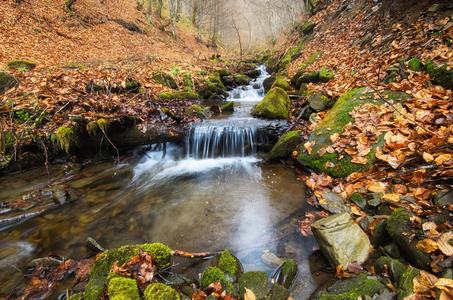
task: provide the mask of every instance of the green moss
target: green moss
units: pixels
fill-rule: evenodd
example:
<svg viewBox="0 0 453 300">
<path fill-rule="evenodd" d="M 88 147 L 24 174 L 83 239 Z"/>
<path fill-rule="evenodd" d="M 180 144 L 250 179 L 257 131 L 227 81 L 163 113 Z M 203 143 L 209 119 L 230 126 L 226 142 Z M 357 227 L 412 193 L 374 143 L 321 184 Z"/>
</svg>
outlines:
<svg viewBox="0 0 453 300">
<path fill-rule="evenodd" d="M 297 271 L 297 263 L 292 259 L 286 259 L 283 263 L 281 267 L 282 272 L 291 273 Z"/>
<path fill-rule="evenodd" d="M 385 285 L 378 281 L 373 279 L 366 279 L 366 275 L 362 273 L 355 279 L 349 280 L 352 284 L 344 284 L 345 288 L 350 290 L 336 294 L 325 294 L 318 299 L 327 300 L 356 300 L 360 298 L 364 299 L 366 295 L 372 298 L 372 297 L 380 292 L 385 286 Z"/>
<path fill-rule="evenodd" d="M 278 87 L 284 89 L 282 90 L 288 91 L 290 88 L 290 86 L 288 82 L 282 77 L 277 77 L 273 84 L 272 85 L 271 90 L 274 87 Z"/>
<path fill-rule="evenodd" d="M 157 73 L 154 73 L 153 75 L 153 79 L 158 83 L 164 85 L 173 89 L 177 89 L 178 87 L 177 83 L 176 82 L 170 74 L 166 74 L 161 72 Z"/>
<path fill-rule="evenodd" d="M 287 55 L 288 56 L 285 56 L 283 60 L 281 62 L 279 66 L 279 70 L 283 70 L 287 68 L 291 62 L 291 56 Z"/>
<path fill-rule="evenodd" d="M 350 195 L 348 199 L 349 199 L 349 201 L 355 204 L 361 208 L 364 208 L 366 205 L 366 199 L 359 193 L 354 193 Z"/>
<path fill-rule="evenodd" d="M 306 22 L 301 26 L 300 31 L 305 34 L 309 34 L 314 28 L 317 25 L 314 22 L 308 21 Z"/>
<path fill-rule="evenodd" d="M 72 128 L 67 127 L 65 126 L 61 126 L 61 127 L 57 129 L 56 136 L 62 149 L 64 149 L 69 155 L 69 150 L 71 145 L 77 142 L 77 137 Z"/>
<path fill-rule="evenodd" d="M 110 273 L 107 282 L 107 293 L 110 300 L 128 300 L 126 299 L 139 300 L 140 298 L 137 283 L 135 279 L 118 276 L 114 273 Z"/>
<path fill-rule="evenodd" d="M 247 75 L 241 74 L 234 74 L 233 77 L 234 81 L 239 85 L 248 85 L 250 83 L 250 79 Z"/>
<path fill-rule="evenodd" d="M 36 67 L 36 64 L 32 62 L 25 60 L 13 60 L 15 61 L 8 62 L 7 65 L 10 68 L 20 70 L 28 70 L 32 69 Z"/>
<path fill-rule="evenodd" d="M 441 67 L 437 67 L 433 64 L 431 60 L 427 60 L 425 63 L 425 68 L 427 72 L 434 80 L 433 79 L 434 84 L 439 85 L 447 89 L 453 89 L 453 70 L 448 70 L 448 65 L 445 65 Z"/>
<path fill-rule="evenodd" d="M 327 82 L 334 78 L 335 74 L 333 72 L 329 72 L 325 66 L 326 65 L 323 65 L 319 74 L 320 80 L 323 82 Z"/>
<path fill-rule="evenodd" d="M 203 271 L 202 275 L 201 284 L 201 288 L 203 289 L 207 288 L 210 284 L 216 282 L 220 282 L 222 286 L 223 290 L 224 290 L 228 293 L 232 293 L 232 297 L 233 296 L 237 295 L 237 292 L 231 282 L 227 280 L 224 274 L 219 268 L 215 267 L 208 267 Z"/>
<path fill-rule="evenodd" d="M 144 299 L 147 300 L 179 300 L 180 298 L 176 290 L 162 283 L 152 283 L 145 289 L 144 294 Z"/>
<path fill-rule="evenodd" d="M 300 144 L 301 140 L 300 134 L 300 130 L 292 131 L 285 134 L 281 136 L 277 142 L 272 148 L 268 155 L 267 159 L 270 160 L 289 157 L 299 144 Z"/>
<path fill-rule="evenodd" d="M 159 100 L 160 99 L 163 100 L 171 100 L 178 99 L 178 95 L 176 93 L 168 92 L 164 92 L 158 95 Z"/>
<path fill-rule="evenodd" d="M 408 69 L 413 70 L 411 71 L 415 71 L 417 72 L 421 70 L 421 62 L 419 60 L 415 58 L 411 58 L 408 64 Z"/>
<path fill-rule="evenodd" d="M 199 70 L 198 73 L 203 76 L 207 75 L 208 74 L 207 71 L 203 70 Z"/>
<path fill-rule="evenodd" d="M 263 99 L 252 111 L 252 115 L 257 117 L 261 117 L 271 119 L 288 119 L 289 115 L 289 111 L 291 104 L 291 102 L 286 92 L 282 89 L 277 87 L 277 88 L 272 89 L 267 93 Z"/>
<path fill-rule="evenodd" d="M 83 300 L 84 298 L 84 294 L 83 292 L 79 292 L 79 293 L 74 294 L 69 297 L 68 300 Z"/>
<path fill-rule="evenodd" d="M 408 269 L 402 276 L 399 285 L 398 295 L 398 299 L 403 299 L 413 294 L 414 294 L 413 289 L 413 279 L 418 276 L 420 275 L 420 270 L 415 268 L 408 268 Z"/>
<path fill-rule="evenodd" d="M 222 111 L 225 112 L 233 112 L 234 110 L 234 101 L 229 101 L 224 105 L 222 107 Z"/>
<path fill-rule="evenodd" d="M 193 100 L 200 99 L 201 97 L 198 93 L 190 92 L 181 92 L 177 94 L 179 95 L 181 99 L 186 99 Z"/>
<path fill-rule="evenodd" d="M 372 145 L 373 149 L 369 154 L 364 157 L 368 160 L 367 164 L 363 165 L 351 162 L 352 158 L 344 152 L 338 153 L 325 153 L 322 157 L 317 152 L 322 148 L 326 148 L 332 144 L 330 137 L 333 133 L 343 133 L 343 127 L 350 122 L 354 123 L 354 119 L 348 114 L 357 106 L 370 102 L 379 105 L 383 104 L 384 100 L 374 100 L 374 93 L 368 93 L 366 88 L 357 88 L 346 93 L 341 96 L 330 111 L 326 115 L 321 123 L 317 124 L 315 128 L 309 137 L 308 142 L 316 141 L 312 148 L 312 153 L 308 154 L 301 142 L 299 154 L 296 159 L 299 163 L 320 173 L 325 172 L 331 176 L 336 177 L 345 177 L 356 171 L 361 171 L 369 169 L 375 163 L 376 159 L 374 153 L 374 149 L 378 146 L 384 146 L 384 134 L 378 137 L 377 142 Z M 407 99 L 408 95 L 404 93 L 387 90 L 380 93 L 385 97 L 395 102 Z M 325 168 L 327 162 L 334 162 L 334 167 Z"/>
<path fill-rule="evenodd" d="M 269 292 L 270 288 L 269 281 L 265 272 L 259 271 L 250 271 L 252 272 L 247 272 L 242 275 L 239 279 L 239 291 L 242 296 L 245 294 L 245 288 L 252 290 L 255 295 L 257 299 L 264 299 Z"/>
<path fill-rule="evenodd" d="M 102 118 L 98 120 L 97 119 L 97 123 L 102 132 L 106 133 L 109 125 L 109 121 L 107 119 L 103 118 Z"/>
<path fill-rule="evenodd" d="M 220 255 L 219 265 L 219 269 L 225 273 L 231 276 L 234 276 L 237 271 L 237 264 L 236 259 L 228 250 L 224 250 Z"/>
<path fill-rule="evenodd" d="M 94 121 L 92 121 L 87 124 L 87 131 L 90 136 L 95 135 L 96 135 L 98 127 L 99 127 L 98 123 Z"/>
<path fill-rule="evenodd" d="M 107 281 L 107 275 L 92 275 L 90 270 L 90 279 L 85 288 L 84 296 L 84 300 L 99 300 L 103 298 L 101 296 L 104 290 L 105 284 Z"/>
<path fill-rule="evenodd" d="M 93 265 L 90 271 L 90 276 L 108 274 L 114 262 L 118 260 L 118 265 L 121 265 L 125 263 L 129 262 L 130 258 L 139 254 L 140 250 L 142 249 L 150 254 L 153 254 L 155 258 L 155 261 L 158 265 L 158 269 L 162 269 L 168 267 L 170 264 L 170 260 L 171 252 L 170 248 L 160 243 L 155 243 L 151 244 L 133 245 L 128 245 L 118 248 L 110 250 L 98 257 L 98 258 Z"/>
<path fill-rule="evenodd" d="M 317 52 L 315 52 L 310 58 L 299 66 L 299 69 L 303 70 L 305 69 L 312 64 L 322 56 L 323 52 L 321 51 Z"/>
</svg>

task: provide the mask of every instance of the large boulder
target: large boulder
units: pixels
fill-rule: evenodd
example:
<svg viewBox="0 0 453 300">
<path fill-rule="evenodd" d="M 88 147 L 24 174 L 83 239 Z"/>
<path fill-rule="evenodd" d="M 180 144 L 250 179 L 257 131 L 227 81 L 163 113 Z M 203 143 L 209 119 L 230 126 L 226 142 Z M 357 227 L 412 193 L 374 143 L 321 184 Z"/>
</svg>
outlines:
<svg viewBox="0 0 453 300">
<path fill-rule="evenodd" d="M 288 82 L 282 77 L 277 77 L 273 84 L 271 88 L 276 87 L 282 88 L 283 90 L 288 91 L 290 88 L 290 86 Z"/>
<path fill-rule="evenodd" d="M 349 113 L 357 106 L 367 103 L 378 105 L 384 104 L 383 100 L 375 99 L 375 93 L 371 92 L 366 88 L 359 88 L 350 91 L 341 96 L 329 112 L 325 116 L 322 122 L 318 123 L 305 142 L 302 142 L 296 160 L 302 165 L 318 173 L 324 172 L 333 177 L 346 177 L 355 172 L 369 169 L 373 165 L 378 161 L 375 155 L 375 150 L 377 146 L 383 146 L 385 141 L 384 138 L 385 132 L 374 138 L 375 141 L 370 145 L 371 149 L 367 154 L 363 153 L 360 159 L 348 155 L 345 150 L 356 149 L 347 144 L 342 147 L 336 147 L 344 140 L 340 138 L 335 144 L 335 135 L 340 135 L 344 133 L 343 127 L 350 122 L 354 124 L 354 120 Z M 408 98 L 407 93 L 386 90 L 380 93 L 383 97 L 387 97 L 388 101 L 393 100 L 394 102 L 403 100 Z"/>
<path fill-rule="evenodd" d="M 253 109 L 251 114 L 256 117 L 260 117 L 270 119 L 288 119 L 289 115 L 289 111 L 291 104 L 291 102 L 287 94 L 283 89 L 276 87 L 268 92 L 265 96 L 263 100 Z"/>
<path fill-rule="evenodd" d="M 237 85 L 248 85 L 250 83 L 250 79 L 247 75 L 241 74 L 237 74 L 233 75 L 233 77 L 234 80 Z"/>
<path fill-rule="evenodd" d="M 320 93 L 317 93 L 313 95 L 308 99 L 309 107 L 311 108 L 316 112 L 320 112 L 325 110 L 329 101 L 329 99 L 325 96 Z"/>
<path fill-rule="evenodd" d="M 251 271 L 246 273 L 245 273 L 240 277 L 239 282 L 239 292 L 243 297 L 246 291 L 246 288 L 253 292 L 257 300 L 261 299 L 265 299 L 265 297 L 269 294 L 270 290 L 270 286 L 268 278 L 266 273 L 261 271 Z"/>
<path fill-rule="evenodd" d="M 267 156 L 267 160 L 273 160 L 290 157 L 292 153 L 296 146 L 300 144 L 301 140 L 300 134 L 301 130 L 292 131 L 285 134 L 281 136 L 277 142 L 272 148 Z"/>
<path fill-rule="evenodd" d="M 19 83 L 19 81 L 12 75 L 8 73 L 4 72 L 0 72 L 0 93 L 2 93 L 8 89 L 18 85 Z"/>
<path fill-rule="evenodd" d="M 271 76 L 264 79 L 263 84 L 264 90 L 265 88 L 265 93 L 267 93 L 271 88 L 276 79 L 276 76 Z"/>
<path fill-rule="evenodd" d="M 313 234 L 317 241 L 321 250 L 328 260 L 333 266 L 342 265 L 344 269 L 348 268 L 349 264 L 354 261 L 361 264 L 367 259 L 371 249 L 371 245 L 367 236 L 358 225 L 353 223 L 349 213 L 343 213 L 341 214 L 336 214 L 326 218 L 321 219 L 313 223 L 311 227 L 313 232 Z"/>
</svg>

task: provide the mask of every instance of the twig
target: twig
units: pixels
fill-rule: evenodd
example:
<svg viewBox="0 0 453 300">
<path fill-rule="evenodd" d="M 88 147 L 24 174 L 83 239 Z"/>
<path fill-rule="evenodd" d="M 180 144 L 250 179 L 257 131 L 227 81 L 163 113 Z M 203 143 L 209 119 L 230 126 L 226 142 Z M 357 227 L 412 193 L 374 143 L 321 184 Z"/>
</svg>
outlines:
<svg viewBox="0 0 453 300">
<path fill-rule="evenodd" d="M 434 132 L 417 122 L 408 117 L 401 112 L 391 103 L 384 98 L 380 93 L 365 77 L 358 69 L 354 68 L 354 69 L 373 90 L 377 93 L 381 100 L 385 101 L 388 105 L 389 105 L 397 112 L 405 118 L 414 125 L 421 127 L 422 129 L 431 134 L 437 137 L 442 138 L 442 137 L 438 135 Z"/>
<path fill-rule="evenodd" d="M 30 0 L 31 6 L 34 13 L 38 21 L 38 22 L 42 28 L 42 25 L 38 15 L 37 14 L 34 8 L 34 6 L 32 0 Z"/>
<path fill-rule="evenodd" d="M 40 141 L 44 149 L 45 153 L 46 160 L 45 164 L 47 175 L 48 173 L 49 178 L 51 177 L 50 174 L 48 167 L 49 162 L 48 161 L 48 155 L 46 147 L 43 141 L 40 138 Z"/>
<path fill-rule="evenodd" d="M 119 166 L 120 162 L 120 157 L 118 148 L 114 145 L 108 137 L 105 131 L 101 128 L 101 130 L 108 141 L 113 147 L 116 151 L 117 153 L 117 163 Z"/>
<path fill-rule="evenodd" d="M 423 170 L 436 168 L 439 166 L 435 165 L 425 165 L 427 166 L 423 166 L 414 168 L 408 170 L 404 170 L 397 173 L 378 180 L 379 181 L 386 181 L 394 178 L 399 176 L 414 172 L 419 170 Z"/>
<path fill-rule="evenodd" d="M 284 132 L 287 133 L 292 130 L 300 119 L 306 110 L 307 110 L 308 106 L 307 104 L 301 111 L 295 121 L 295 122 Z"/>
</svg>

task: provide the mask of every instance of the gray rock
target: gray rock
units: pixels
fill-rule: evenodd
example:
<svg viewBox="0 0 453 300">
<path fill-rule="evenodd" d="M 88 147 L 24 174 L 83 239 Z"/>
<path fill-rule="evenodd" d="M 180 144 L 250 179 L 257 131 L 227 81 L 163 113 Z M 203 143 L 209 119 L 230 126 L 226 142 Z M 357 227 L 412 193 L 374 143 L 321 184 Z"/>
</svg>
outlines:
<svg viewBox="0 0 453 300">
<path fill-rule="evenodd" d="M 382 275 L 387 272 L 390 277 L 391 281 L 393 282 L 395 286 L 398 286 L 403 276 L 407 269 L 405 265 L 397 260 L 386 256 L 382 256 L 375 262 L 374 267 L 377 276 L 378 275 Z"/>
<path fill-rule="evenodd" d="M 289 296 L 289 291 L 279 283 L 274 283 L 274 284 L 272 287 L 270 300 L 287 300 Z"/>
<path fill-rule="evenodd" d="M 387 242 L 391 241 L 391 237 L 389 235 L 387 231 L 387 219 L 380 219 L 375 226 L 372 238 L 371 239 L 371 244 L 375 247 L 377 247 Z"/>
<path fill-rule="evenodd" d="M 283 262 L 284 260 L 278 257 L 273 253 L 269 252 L 266 253 L 264 253 L 261 257 L 261 261 L 262 259 L 263 263 L 272 268 L 276 268 L 280 266 Z"/>
<path fill-rule="evenodd" d="M 314 236 L 318 242 L 321 250 L 332 265 L 336 266 L 341 265 L 346 269 L 351 262 L 355 261 L 361 265 L 368 257 L 371 247 L 369 240 L 366 234 L 361 230 L 359 226 L 353 223 L 349 213 L 343 213 L 341 214 L 336 214 L 326 218 L 320 219 L 311 225 Z"/>
<path fill-rule="evenodd" d="M 436 194 L 434 198 L 434 203 L 437 205 L 452 205 L 453 203 L 453 190 L 447 192 L 443 192 L 439 190 Z"/>
<path fill-rule="evenodd" d="M 325 204 L 320 204 L 323 208 L 333 214 L 345 213 L 351 213 L 351 209 L 347 206 L 345 204 L 346 200 L 344 198 L 337 194 L 332 192 L 327 193 L 323 194 L 323 199 L 325 200 Z"/>
</svg>

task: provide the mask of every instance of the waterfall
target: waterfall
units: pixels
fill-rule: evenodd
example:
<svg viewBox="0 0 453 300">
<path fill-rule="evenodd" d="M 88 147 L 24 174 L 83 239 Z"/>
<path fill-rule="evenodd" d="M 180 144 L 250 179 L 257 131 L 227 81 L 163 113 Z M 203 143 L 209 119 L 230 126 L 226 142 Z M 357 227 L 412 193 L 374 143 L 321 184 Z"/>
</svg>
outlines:
<svg viewBox="0 0 453 300">
<path fill-rule="evenodd" d="M 236 125 L 228 124 L 226 125 L 214 125 L 198 126 L 191 129 L 186 141 L 186 152 L 188 157 L 199 159 L 213 158 L 222 157 L 222 158 L 239 156 L 242 157 L 256 155 L 257 145 L 258 144 L 267 142 L 267 137 L 261 134 L 259 134 L 257 128 L 249 127 L 239 127 Z"/>
</svg>

